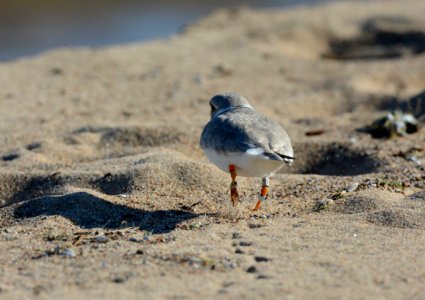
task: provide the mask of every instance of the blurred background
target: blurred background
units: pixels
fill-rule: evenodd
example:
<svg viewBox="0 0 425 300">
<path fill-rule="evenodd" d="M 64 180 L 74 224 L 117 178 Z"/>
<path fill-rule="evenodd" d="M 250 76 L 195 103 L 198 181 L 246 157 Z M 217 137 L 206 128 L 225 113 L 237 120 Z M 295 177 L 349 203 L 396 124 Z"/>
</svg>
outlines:
<svg viewBox="0 0 425 300">
<path fill-rule="evenodd" d="M 260 1 L 252 0 L 220 0 L 216 1 L 182 0 L 178 1 L 166 0 L 149 1 L 137 0 L 0 0 L 0 61 L 11 60 L 21 57 L 33 55 L 52 48 L 75 46 L 89 46 L 93 47 L 136 42 L 165 37 L 177 32 L 185 25 L 219 8 L 247 5 L 253 7 L 273 9 L 303 4 L 312 5 L 326 0 L 264 0 Z"/>
</svg>

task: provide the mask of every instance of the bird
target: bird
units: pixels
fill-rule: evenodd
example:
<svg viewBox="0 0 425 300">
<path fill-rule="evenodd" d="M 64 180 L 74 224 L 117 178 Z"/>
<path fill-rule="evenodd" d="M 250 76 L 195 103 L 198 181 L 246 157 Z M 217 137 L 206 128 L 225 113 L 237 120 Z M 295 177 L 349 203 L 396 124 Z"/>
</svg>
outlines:
<svg viewBox="0 0 425 300">
<path fill-rule="evenodd" d="M 233 207 L 239 203 L 239 197 L 237 189 L 237 176 L 246 177 L 260 177 L 262 186 L 258 199 L 253 211 L 258 210 L 263 202 L 268 198 L 269 178 L 286 164 L 290 165 L 295 159 L 290 139 L 285 130 L 277 123 L 253 108 L 246 98 L 237 93 L 223 93 L 213 96 L 209 102 L 211 109 L 210 120 L 204 127 L 200 139 L 200 146 L 209 160 L 224 172 L 231 174 L 230 196 Z"/>
</svg>

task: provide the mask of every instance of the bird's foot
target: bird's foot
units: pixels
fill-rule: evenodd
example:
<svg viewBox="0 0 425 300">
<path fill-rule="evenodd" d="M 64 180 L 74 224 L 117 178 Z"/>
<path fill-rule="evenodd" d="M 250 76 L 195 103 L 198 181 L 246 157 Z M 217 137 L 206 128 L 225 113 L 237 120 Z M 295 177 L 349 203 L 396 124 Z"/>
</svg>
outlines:
<svg viewBox="0 0 425 300">
<path fill-rule="evenodd" d="M 268 197 L 268 186 L 263 186 L 259 195 L 258 196 L 258 200 L 254 208 L 253 207 L 253 211 L 258 211 L 263 201 L 265 201 Z"/>
<path fill-rule="evenodd" d="M 235 206 L 238 204 L 239 200 L 239 196 L 237 191 L 237 187 L 236 176 L 237 176 L 236 171 L 236 167 L 233 165 L 229 165 L 229 171 L 231 175 L 232 181 L 230 185 L 231 200 L 234 207 Z"/>
<path fill-rule="evenodd" d="M 230 186 L 231 201 L 232 201 L 233 206 L 236 206 L 239 202 L 239 196 L 237 190 L 237 182 L 232 182 Z"/>
</svg>

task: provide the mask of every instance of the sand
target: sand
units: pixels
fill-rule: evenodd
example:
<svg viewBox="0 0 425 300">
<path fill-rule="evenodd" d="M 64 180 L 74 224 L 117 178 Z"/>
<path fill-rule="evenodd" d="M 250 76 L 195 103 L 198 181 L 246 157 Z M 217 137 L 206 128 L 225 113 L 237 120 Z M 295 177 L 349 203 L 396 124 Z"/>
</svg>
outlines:
<svg viewBox="0 0 425 300">
<path fill-rule="evenodd" d="M 409 110 L 419 118 L 424 114 L 425 48 L 424 1 L 347 2 L 277 11 L 260 11 L 244 8 L 219 11 L 186 27 L 182 33 L 168 39 L 101 49 L 59 49 L 38 56 L 0 64 L 0 252 L 0 299 L 117 299 L 197 299 L 202 298 L 225 299 L 425 299 L 425 130 L 402 137 L 374 139 L 365 129 L 373 120 L 396 108 Z M 231 207 L 229 195 L 230 176 L 209 163 L 198 145 L 200 133 L 209 116 L 209 100 L 214 94 L 228 91 L 240 92 L 256 109 L 284 125 L 293 142 L 297 162 L 272 177 L 270 199 L 259 212 L 252 212 L 260 186 L 260 178 L 238 178 L 242 204 Z"/>
</svg>

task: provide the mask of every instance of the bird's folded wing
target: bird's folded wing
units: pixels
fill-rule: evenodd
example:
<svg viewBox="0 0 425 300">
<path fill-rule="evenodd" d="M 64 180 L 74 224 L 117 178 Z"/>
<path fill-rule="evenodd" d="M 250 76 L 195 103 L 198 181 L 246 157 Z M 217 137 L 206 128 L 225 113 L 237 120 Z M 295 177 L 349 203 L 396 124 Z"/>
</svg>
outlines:
<svg viewBox="0 0 425 300">
<path fill-rule="evenodd" d="M 269 159 L 276 160 L 285 161 L 293 159 L 293 150 L 288 136 L 281 126 L 260 114 L 256 114 L 255 118 L 247 114 L 240 114 L 236 117 L 230 118 L 215 118 L 205 127 L 201 137 L 201 147 L 214 149 L 219 152 L 244 152 L 251 151 L 251 153 L 258 152 L 259 156 L 262 149 L 262 155 Z"/>
</svg>

